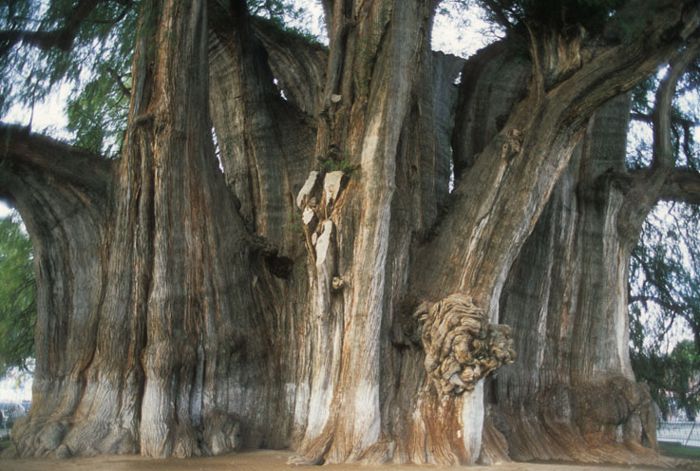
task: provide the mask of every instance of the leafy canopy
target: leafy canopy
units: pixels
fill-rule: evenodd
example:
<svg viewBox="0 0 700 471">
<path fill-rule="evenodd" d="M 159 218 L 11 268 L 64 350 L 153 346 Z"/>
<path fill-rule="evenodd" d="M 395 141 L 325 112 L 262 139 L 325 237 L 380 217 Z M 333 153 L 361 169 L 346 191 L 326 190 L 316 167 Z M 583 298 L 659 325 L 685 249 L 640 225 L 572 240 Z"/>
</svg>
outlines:
<svg viewBox="0 0 700 471">
<path fill-rule="evenodd" d="M 22 105 L 31 108 L 61 86 L 69 87 L 70 93 L 65 111 L 68 121 L 68 130 L 74 134 L 73 144 L 107 156 L 116 156 L 120 152 L 128 111 L 131 82 L 131 63 L 139 13 L 143 0 L 0 0 L 0 75 L 5 78 L 0 84 L 0 115 L 5 115 L 13 105 Z M 310 40 L 316 39 L 304 25 L 310 21 L 307 5 L 311 0 L 302 2 L 287 0 L 247 0 L 251 13 L 268 19 L 281 28 L 285 28 Z"/>
<path fill-rule="evenodd" d="M 481 0 L 481 2 L 488 11 L 490 20 L 508 28 L 516 27 L 526 24 L 534 26 L 541 26 L 555 30 L 564 31 L 568 28 L 579 26 L 591 31 L 601 31 L 608 21 L 626 1 L 622 0 Z"/>
<path fill-rule="evenodd" d="M 646 381 L 649 386 L 655 401 L 660 408 L 664 416 L 675 415 L 680 411 L 684 412 L 688 420 L 694 421 L 700 409 L 700 356 L 693 342 L 688 339 L 677 344 L 670 354 L 661 354 L 652 352 L 648 355 L 633 357 L 633 366 L 638 380 Z"/>
<path fill-rule="evenodd" d="M 69 129 L 76 134 L 75 144 L 96 151 L 114 155 L 118 149 L 120 138 L 117 130 L 123 129 L 128 101 L 129 71 L 137 13 L 136 2 L 124 0 L 83 0 L 79 1 L 59 0 L 26 0 L 22 1 L 0 1 L 0 74 L 5 78 L 0 86 L 0 114 L 4 115 L 14 105 L 20 104 L 31 108 L 62 84 L 71 89 L 67 112 Z"/>
</svg>

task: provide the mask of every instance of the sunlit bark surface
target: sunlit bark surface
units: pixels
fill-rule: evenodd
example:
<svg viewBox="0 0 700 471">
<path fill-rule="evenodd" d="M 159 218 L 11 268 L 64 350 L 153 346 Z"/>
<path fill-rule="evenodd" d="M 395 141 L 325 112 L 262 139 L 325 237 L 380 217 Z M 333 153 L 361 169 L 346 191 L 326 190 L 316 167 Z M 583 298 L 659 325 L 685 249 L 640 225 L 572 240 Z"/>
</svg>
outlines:
<svg viewBox="0 0 700 471">
<path fill-rule="evenodd" d="M 626 350 L 626 279 L 629 233 L 621 234 L 619 220 L 626 196 L 604 177 L 624 156 L 625 101 L 617 99 L 653 70 L 697 28 L 697 11 L 687 2 L 662 2 L 636 36 L 586 49 L 581 35 L 531 29 L 528 42 L 509 36 L 467 60 L 429 50 L 434 1 L 390 0 L 324 2 L 330 46 L 316 46 L 249 15 L 244 1 L 221 2 L 161 0 L 144 5 L 133 68 L 133 92 L 123 155 L 111 163 L 15 128 L 2 127 L 0 192 L 21 210 L 36 249 L 39 308 L 36 379 L 32 412 L 12 430 L 19 456 L 67 456 L 133 452 L 156 457 L 218 454 L 241 448 L 293 448 L 297 465 L 342 462 L 460 464 L 516 458 L 658 463 L 655 453 L 642 444 L 654 445 L 648 394 L 634 382 Z M 659 198 L 694 182 L 676 174 L 658 188 Z M 212 126 L 220 152 L 216 160 Z"/>
</svg>

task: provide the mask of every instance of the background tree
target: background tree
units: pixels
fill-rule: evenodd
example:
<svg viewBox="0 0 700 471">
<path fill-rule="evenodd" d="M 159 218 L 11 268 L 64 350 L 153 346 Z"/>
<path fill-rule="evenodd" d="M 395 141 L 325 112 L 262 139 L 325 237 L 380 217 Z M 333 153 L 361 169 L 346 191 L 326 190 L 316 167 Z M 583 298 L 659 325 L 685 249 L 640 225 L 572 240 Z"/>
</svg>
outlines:
<svg viewBox="0 0 700 471">
<path fill-rule="evenodd" d="M 700 388 L 700 363 L 697 352 L 697 345 L 688 340 L 683 340 L 674 347 L 670 354 L 660 354 L 652 349 L 632 356 L 635 372 L 640 380 L 646 381 L 656 402 L 659 406 L 664 417 L 676 416 L 679 412 L 683 414 L 687 420 L 694 421 L 700 408 L 699 396 Z"/>
<path fill-rule="evenodd" d="M 17 367 L 24 370 L 28 369 L 27 361 L 33 357 L 34 351 L 34 328 L 36 321 L 35 283 L 32 250 L 31 243 L 27 235 L 23 232 L 20 223 L 10 217 L 0 220 L 0 377 L 5 375 L 10 368 Z"/>
<path fill-rule="evenodd" d="M 536 2 L 482 2 L 509 32 L 505 38 L 468 61 L 430 52 L 430 29 L 436 1 L 322 1 L 329 40 L 327 49 L 251 16 L 246 3 L 151 1 L 140 4 L 130 86 L 130 107 L 120 158 L 112 161 L 6 125 L 0 188 L 18 208 L 32 237 L 38 272 L 37 368 L 32 413 L 13 432 L 19 454 L 68 456 L 110 452 L 162 456 L 225 452 L 238 446 L 294 447 L 299 463 L 354 461 L 436 463 L 469 463 L 499 454 L 522 457 L 517 437 L 530 436 L 535 448 L 549 436 L 499 430 L 492 414 L 484 426 L 484 378 L 514 359 L 511 337 L 530 339 L 539 323 L 500 324 L 499 301 L 509 272 L 598 108 L 648 76 L 668 57 L 685 58 L 694 43 L 700 15 L 693 1 L 599 3 L 577 15 L 563 3 L 541 12 Z M 642 438 L 643 409 L 629 367 L 618 290 L 605 291 L 613 310 L 583 311 L 570 342 L 571 369 L 553 375 L 559 381 L 571 371 L 573 397 L 591 397 L 607 386 L 619 384 L 606 404 L 624 403 L 623 414 L 603 406 L 583 424 L 564 415 L 565 430 L 603 431 L 584 454 L 573 439 L 561 444 L 562 457 L 595 460 L 655 460 L 653 453 L 635 453 Z M 3 35 L 7 55 L 31 47 L 51 52 L 68 49 L 103 6 L 131 6 L 123 2 L 80 1 L 46 31 L 12 25 Z M 612 235 L 626 237 L 606 254 L 624 255 L 631 231 Z M 588 343 L 585 332 L 610 333 L 616 338 Z M 557 337 L 532 341 L 539 348 L 558 348 Z M 220 149 L 220 171 L 211 137 L 212 123 Z M 617 288 L 626 264 L 611 269 Z M 624 427 L 625 443 L 615 443 L 615 426 Z M 455 191 L 449 194 L 450 166 L 455 168 Z M 593 213 L 594 240 L 602 221 Z M 515 371 L 534 371 L 526 360 Z M 490 87 L 497 76 L 507 88 Z M 581 299 L 596 300 L 583 290 Z"/>
</svg>

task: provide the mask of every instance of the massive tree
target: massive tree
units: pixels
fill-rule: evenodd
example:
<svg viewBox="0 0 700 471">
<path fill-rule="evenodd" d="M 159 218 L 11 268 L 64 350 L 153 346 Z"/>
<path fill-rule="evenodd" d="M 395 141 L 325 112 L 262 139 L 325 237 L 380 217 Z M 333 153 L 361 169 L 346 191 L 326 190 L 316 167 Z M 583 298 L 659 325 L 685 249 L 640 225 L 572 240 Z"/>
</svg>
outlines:
<svg viewBox="0 0 700 471">
<path fill-rule="evenodd" d="M 700 174 L 674 160 L 671 144 L 671 99 L 677 80 L 697 52 L 690 48 L 676 58 L 657 91 L 653 115 L 654 131 L 653 160 L 648 168 L 630 168 L 626 163 L 626 132 L 630 116 L 630 101 L 627 95 L 614 99 L 596 112 L 574 157 L 513 267 L 501 300 L 500 320 L 513 326 L 521 368 L 507 368 L 494 383 L 491 409 L 495 433 L 503 433 L 507 438 L 509 455 L 522 459 L 576 459 L 590 461 L 646 462 L 650 459 L 648 451 L 639 447 L 638 439 L 653 448 L 656 444 L 656 414 L 647 385 L 636 385 L 629 357 L 628 296 L 629 260 L 639 236 L 644 219 L 658 200 L 695 201 L 699 195 L 697 186 Z M 626 444 L 626 448 L 609 447 L 617 440 Z"/>
<path fill-rule="evenodd" d="M 550 237 L 560 244 L 533 254 L 538 267 L 564 259 L 562 269 L 571 269 L 579 258 L 598 270 L 610 256 L 618 262 L 610 279 L 623 284 L 629 243 L 609 234 L 599 180 L 598 111 L 672 58 L 692 56 L 700 14 L 694 1 L 564 2 L 541 9 L 538 2 L 482 1 L 507 32 L 505 37 L 467 61 L 430 50 L 431 23 L 438 3 L 418 0 L 322 1 L 329 40 L 327 48 L 251 15 L 245 1 L 144 1 L 140 5 L 129 93 L 129 115 L 120 158 L 111 160 L 4 125 L 0 191 L 21 212 L 35 248 L 38 291 L 34 404 L 28 418 L 13 429 L 13 439 L 21 456 L 139 453 L 150 456 L 219 454 L 239 447 L 293 447 L 295 463 L 359 462 L 472 463 L 482 458 L 530 457 L 623 461 L 649 435 L 648 401 L 632 378 L 620 314 L 626 302 L 617 283 L 595 293 L 598 272 L 584 270 L 549 285 L 559 295 L 571 292 L 566 283 L 575 283 L 576 320 L 567 319 L 569 297 L 547 306 L 554 314 L 538 319 L 508 297 L 520 288 L 531 294 L 531 301 L 545 307 L 547 301 L 518 280 L 517 266 L 506 293 L 503 285 L 569 162 L 588 162 L 591 207 L 565 225 L 548 214 Z M 132 8 L 131 2 L 77 1 L 62 23 L 49 31 L 16 28 L 0 33 L 1 53 L 28 47 L 69 50 L 82 24 L 106 6 Z M 557 453 L 538 453 L 553 435 L 531 433 L 553 421 L 565 430 L 565 438 L 580 432 L 590 439 L 583 454 L 576 440 L 561 440 Z M 556 227 L 584 232 L 577 246 L 567 237 L 555 238 Z M 513 363 L 502 377 L 485 387 L 486 379 L 499 367 Z M 611 394 L 611 402 L 591 404 L 584 399 Z M 541 335 L 546 325 L 563 335 Z"/>
</svg>

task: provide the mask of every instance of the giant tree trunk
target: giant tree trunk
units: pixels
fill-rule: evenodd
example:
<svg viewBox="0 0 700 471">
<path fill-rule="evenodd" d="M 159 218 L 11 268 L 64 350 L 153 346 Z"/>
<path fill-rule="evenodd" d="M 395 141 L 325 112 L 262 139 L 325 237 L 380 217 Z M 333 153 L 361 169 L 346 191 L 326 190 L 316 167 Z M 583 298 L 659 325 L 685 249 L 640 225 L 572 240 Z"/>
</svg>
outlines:
<svg viewBox="0 0 700 471">
<path fill-rule="evenodd" d="M 76 379 L 45 362 L 56 354 L 40 347 L 35 403 L 28 420 L 13 434 L 21 455 L 41 455 L 56 449 L 58 455 L 137 452 L 152 456 L 186 455 L 227 451 L 238 444 L 238 427 L 249 426 L 249 419 L 276 404 L 266 400 L 265 378 L 274 374 L 266 365 L 271 352 L 263 334 L 266 326 L 257 318 L 250 286 L 252 256 L 242 222 L 214 158 L 208 113 L 207 22 L 205 3 L 157 2 L 144 6 L 139 44 L 134 63 L 134 87 L 124 154 L 113 172 L 115 182 L 111 209 L 93 204 L 85 214 L 98 213 L 104 224 L 78 225 L 68 218 L 59 221 L 78 233 L 43 234 L 32 223 L 40 206 L 27 208 L 33 240 L 63 240 L 79 244 L 77 253 L 57 250 L 67 267 L 80 265 L 87 256 L 92 278 L 75 280 L 96 288 L 90 304 L 84 302 L 56 310 L 68 314 L 69 324 L 39 331 L 38 336 L 48 347 L 84 358 L 80 362 L 67 359 Z M 51 273 L 56 281 L 48 283 L 54 302 L 68 302 L 70 294 L 55 290 L 71 277 Z M 81 345 L 66 344 L 63 328 L 79 339 Z M 29 198 L 15 193 L 21 211 Z M 52 321 L 53 311 L 42 311 L 42 316 Z M 86 327 L 74 324 L 85 317 Z M 64 404 L 54 406 L 55 397 Z M 41 267 L 45 258 L 38 252 Z M 255 426 L 249 433 L 261 433 Z"/>
<path fill-rule="evenodd" d="M 224 452 L 239 447 L 294 447 L 298 463 L 344 462 L 474 463 L 481 453 L 484 417 L 483 378 L 514 358 L 509 327 L 498 325 L 500 293 L 509 271 L 594 112 L 603 103 L 641 80 L 696 27 L 696 16 L 683 14 L 683 4 L 670 6 L 633 39 L 582 55 L 580 37 L 531 31 L 530 56 L 512 40 L 504 40 L 468 62 L 429 51 L 433 2 L 406 0 L 324 2 L 331 40 L 328 50 L 303 44 L 248 16 L 244 0 L 230 2 L 145 2 L 134 65 L 133 93 L 124 152 L 119 162 L 94 168 L 82 179 L 60 172 L 45 186 L 19 136 L 10 137 L 0 182 L 25 217 L 39 255 L 41 306 L 35 408 L 12 436 L 24 456 L 139 452 L 150 457 Z M 572 372 L 617 372 L 626 368 L 601 336 L 601 354 L 588 360 L 588 343 L 571 342 Z M 618 318 L 601 316 L 576 328 L 596 333 Z M 43 192 L 57 193 L 51 212 L 32 202 Z M 516 338 L 532 338 L 534 327 L 502 315 L 517 327 Z M 211 139 L 211 118 L 219 146 L 223 174 L 218 168 Z M 447 195 L 451 163 L 457 172 L 455 193 Z M 69 165 L 78 166 L 83 158 L 66 149 Z M 483 103 L 494 103 L 490 117 L 481 122 Z M 33 182 L 32 191 L 22 190 L 17 178 Z M 481 142 L 464 142 L 464 136 L 489 136 Z M 71 276 L 91 289 L 77 292 Z M 497 76 L 508 86 L 491 88 Z M 557 348 L 559 343 L 549 340 L 542 348 Z M 462 67 L 462 86 L 453 85 Z"/>
<path fill-rule="evenodd" d="M 629 356 L 628 295 L 629 261 L 645 218 L 678 172 L 673 169 L 670 129 L 671 102 L 676 83 L 687 65 L 697 54 L 695 47 L 690 47 L 671 61 L 670 71 L 659 87 L 654 112 L 654 165 L 646 172 L 630 172 L 625 168 L 629 101 L 625 96 L 612 100 L 596 113 L 569 169 L 560 181 L 552 198 L 512 269 L 501 299 L 499 319 L 513 326 L 520 367 L 503 369 L 491 385 L 490 441 L 485 458 L 496 460 L 507 454 L 518 460 L 544 459 L 632 463 L 663 463 L 652 454 L 656 444 L 656 421 L 655 410 L 647 386 L 635 383 Z"/>
<path fill-rule="evenodd" d="M 98 310 L 103 300 L 102 285 L 105 275 L 103 260 L 106 256 L 106 222 L 109 216 L 109 193 L 112 163 L 47 139 L 31 137 L 23 129 L 3 127 L 3 135 L 12 145 L 5 154 L 8 163 L 2 183 L 22 215 L 33 242 L 37 287 L 37 320 L 35 340 L 36 364 L 33 389 L 33 403 L 29 419 L 19 419 L 12 433 L 19 448 L 28 448 L 38 455 L 55 451 L 60 455 L 65 454 L 61 444 L 70 425 L 68 419 L 76 409 L 88 381 L 86 374 L 95 353 L 95 339 L 98 323 Z"/>
<path fill-rule="evenodd" d="M 521 368 L 503 368 L 491 385 L 493 391 L 490 417 L 493 436 L 505 438 L 507 454 L 518 460 L 542 459 L 632 463 L 653 461 L 653 451 L 642 448 L 642 433 L 647 444 L 655 446 L 655 416 L 648 390 L 635 383 L 629 360 L 627 306 L 628 262 L 632 245 L 618 233 L 624 194 L 611 176 L 615 172 L 624 172 L 628 101 L 625 97 L 613 101 L 596 114 L 571 168 L 560 181 L 552 198 L 512 269 L 501 299 L 500 320 L 512 325 Z M 489 459 L 501 459 L 495 438 L 489 445 Z"/>
</svg>

